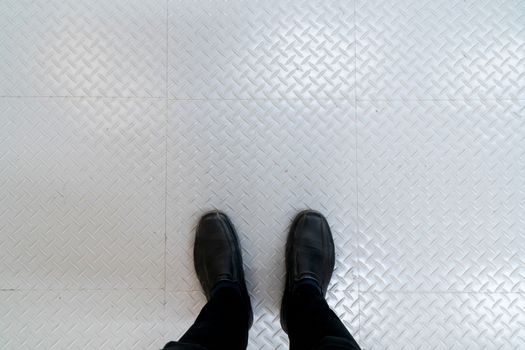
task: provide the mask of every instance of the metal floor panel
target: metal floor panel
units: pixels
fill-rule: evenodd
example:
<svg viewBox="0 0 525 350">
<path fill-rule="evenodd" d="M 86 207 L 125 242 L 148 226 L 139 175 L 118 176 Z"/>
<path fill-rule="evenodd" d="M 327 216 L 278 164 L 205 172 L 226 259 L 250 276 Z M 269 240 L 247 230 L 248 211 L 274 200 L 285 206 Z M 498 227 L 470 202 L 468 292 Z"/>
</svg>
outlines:
<svg viewBox="0 0 525 350">
<path fill-rule="evenodd" d="M 238 229 L 255 316 L 248 349 L 287 349 L 288 341 L 278 322 L 284 275 L 284 243 L 290 221 L 299 210 L 310 206 L 325 213 L 333 229 L 337 255 L 336 270 L 326 298 L 364 349 L 521 349 L 525 347 L 525 4 L 522 0 L 470 1 L 240 0 L 69 1 L 9 0 L 0 2 L 0 349 L 155 349 L 180 336 L 193 321 L 205 301 L 192 267 L 193 232 L 200 213 L 216 207 L 227 212 Z"/>
<path fill-rule="evenodd" d="M 524 295 L 519 293 L 388 293 L 363 292 L 360 296 L 361 339 L 365 347 L 385 349 L 458 349 L 522 349 L 525 342 L 524 313 Z"/>
<path fill-rule="evenodd" d="M 117 0 L 109 1 L 99 0 L 81 1 L 41 0 L 5 0 L 0 3 L 0 43 L 2 50 L 2 63 L 0 67 L 0 95 L 11 96 L 83 96 L 116 97 L 165 97 L 166 43 L 166 0 L 153 0 L 146 2 L 134 0 Z"/>
</svg>

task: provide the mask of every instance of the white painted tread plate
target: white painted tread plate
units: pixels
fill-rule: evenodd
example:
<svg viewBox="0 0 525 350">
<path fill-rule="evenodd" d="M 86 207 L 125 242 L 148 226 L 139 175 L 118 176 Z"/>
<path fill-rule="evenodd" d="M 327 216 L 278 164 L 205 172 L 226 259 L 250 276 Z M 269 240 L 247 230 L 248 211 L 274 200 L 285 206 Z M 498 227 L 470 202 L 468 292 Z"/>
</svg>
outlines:
<svg viewBox="0 0 525 350">
<path fill-rule="evenodd" d="M 359 0 L 220 1 L 162 0 L 73 1 L 9 0 L 0 2 L 0 349 L 154 349 L 182 335 L 205 303 L 191 263 L 194 228 L 201 213 L 216 207 L 229 214 L 239 232 L 256 319 L 251 334 L 249 349 L 287 349 L 287 340 L 279 325 L 278 313 L 284 278 L 284 243 L 288 227 L 296 212 L 308 206 L 325 212 L 333 230 L 337 248 L 336 269 L 327 298 L 364 349 L 523 349 L 525 269 L 525 2 L 520 0 L 471 1 Z"/>
</svg>

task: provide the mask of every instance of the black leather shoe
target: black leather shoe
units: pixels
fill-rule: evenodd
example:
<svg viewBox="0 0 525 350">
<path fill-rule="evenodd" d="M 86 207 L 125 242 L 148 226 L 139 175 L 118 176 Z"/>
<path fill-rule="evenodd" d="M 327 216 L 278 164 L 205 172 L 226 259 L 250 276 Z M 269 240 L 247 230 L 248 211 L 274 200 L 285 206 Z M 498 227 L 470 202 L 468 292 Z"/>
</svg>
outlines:
<svg viewBox="0 0 525 350">
<path fill-rule="evenodd" d="M 202 216 L 197 227 L 194 248 L 194 262 L 196 273 L 201 284 L 207 299 L 210 300 L 212 288 L 219 282 L 224 281 L 234 282 L 238 284 L 242 298 L 246 298 L 249 310 L 249 324 L 251 327 L 253 320 L 253 315 L 251 307 L 244 277 L 243 265 L 241 251 L 238 238 L 232 223 L 224 213 L 217 211 L 212 211 Z"/>
<path fill-rule="evenodd" d="M 327 221 L 321 213 L 311 210 L 306 210 L 299 213 L 294 220 L 291 226 L 286 245 L 286 276 L 285 289 L 282 301 L 281 310 L 281 324 L 284 331 L 287 332 L 287 324 L 286 311 L 296 283 L 305 279 L 316 281 L 323 296 L 325 296 L 333 271 L 335 263 L 335 252 L 333 238 Z"/>
</svg>

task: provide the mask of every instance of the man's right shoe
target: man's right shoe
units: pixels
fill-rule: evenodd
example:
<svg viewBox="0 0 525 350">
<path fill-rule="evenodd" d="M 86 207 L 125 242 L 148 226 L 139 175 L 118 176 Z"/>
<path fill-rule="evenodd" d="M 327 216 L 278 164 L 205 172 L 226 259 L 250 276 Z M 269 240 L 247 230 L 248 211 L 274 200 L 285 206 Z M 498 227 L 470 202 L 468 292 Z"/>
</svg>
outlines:
<svg viewBox="0 0 525 350">
<path fill-rule="evenodd" d="M 306 210 L 299 213 L 294 220 L 291 226 L 286 245 L 286 274 L 285 289 L 281 306 L 281 326 L 286 333 L 288 329 L 286 313 L 296 284 L 301 281 L 308 280 L 315 282 L 318 286 L 322 295 L 325 295 L 334 269 L 335 261 L 335 251 L 333 238 L 327 221 L 321 213 L 313 210 Z"/>
</svg>

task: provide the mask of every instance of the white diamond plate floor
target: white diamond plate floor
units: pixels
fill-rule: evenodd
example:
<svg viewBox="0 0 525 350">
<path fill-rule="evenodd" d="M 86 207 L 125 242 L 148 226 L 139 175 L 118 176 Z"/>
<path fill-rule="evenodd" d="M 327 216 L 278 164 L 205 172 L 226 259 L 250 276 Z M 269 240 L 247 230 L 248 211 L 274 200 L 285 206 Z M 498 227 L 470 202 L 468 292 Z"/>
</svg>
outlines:
<svg viewBox="0 0 525 350">
<path fill-rule="evenodd" d="M 332 225 L 337 247 L 337 266 L 327 298 L 364 349 L 499 349 L 525 349 L 525 0 L 446 1 L 410 0 L 152 0 L 80 1 L 0 0 L 0 349 L 156 349 L 183 334 L 205 302 L 190 261 L 194 227 L 201 212 L 216 207 L 229 213 L 240 234 L 255 314 L 249 349 L 286 349 L 289 342 L 279 326 L 278 312 L 284 275 L 284 241 L 290 221 L 298 210 L 311 206 L 325 213 Z"/>
</svg>

